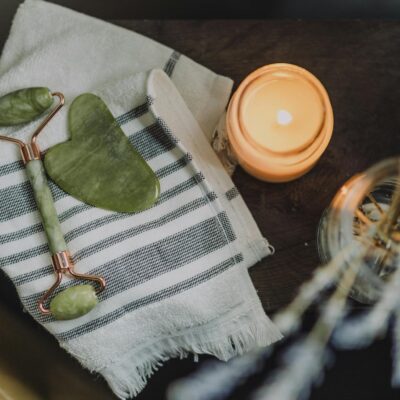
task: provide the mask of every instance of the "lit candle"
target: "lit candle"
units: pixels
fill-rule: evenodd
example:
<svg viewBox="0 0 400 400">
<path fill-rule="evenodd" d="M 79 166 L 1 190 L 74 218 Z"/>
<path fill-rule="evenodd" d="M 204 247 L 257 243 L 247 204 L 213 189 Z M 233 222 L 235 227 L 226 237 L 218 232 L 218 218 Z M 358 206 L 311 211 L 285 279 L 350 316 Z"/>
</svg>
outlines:
<svg viewBox="0 0 400 400">
<path fill-rule="evenodd" d="M 333 112 L 327 92 L 319 80 L 307 70 L 294 65 L 281 63 L 268 65 L 258 69 L 252 73 L 242 82 L 232 98 L 228 108 L 227 117 L 227 132 L 232 149 L 242 167 L 253 176 L 266 181 L 277 182 L 289 181 L 301 176 L 310 170 L 319 159 L 329 143 L 333 129 Z"/>
</svg>

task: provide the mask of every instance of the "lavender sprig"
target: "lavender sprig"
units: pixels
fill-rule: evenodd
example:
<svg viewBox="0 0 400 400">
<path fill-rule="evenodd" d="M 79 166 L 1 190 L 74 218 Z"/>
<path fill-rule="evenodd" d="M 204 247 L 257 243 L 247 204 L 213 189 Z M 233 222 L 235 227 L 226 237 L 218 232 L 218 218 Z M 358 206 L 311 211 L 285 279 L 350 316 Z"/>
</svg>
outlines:
<svg viewBox="0 0 400 400">
<path fill-rule="evenodd" d="M 386 285 L 381 297 L 377 303 L 366 314 L 350 319 L 341 325 L 336 331 L 333 339 L 336 346 L 340 348 L 361 348 L 370 345 L 376 337 L 386 332 L 388 327 L 390 318 L 400 305 L 400 258 L 397 262 L 397 267 L 390 280 Z"/>
<path fill-rule="evenodd" d="M 263 359 L 267 358 L 272 351 L 273 345 L 267 348 L 255 351 L 234 359 L 227 363 L 209 362 L 188 378 L 181 379 L 173 384 L 168 392 L 169 400 L 210 400 L 222 400 L 227 398 L 235 389 L 241 381 L 255 372 Z M 295 332 L 300 325 L 302 316 L 307 309 L 315 300 L 325 288 L 335 283 L 339 278 L 347 263 L 355 259 L 361 260 L 364 253 L 360 242 L 354 242 L 339 253 L 326 265 L 316 269 L 311 279 L 300 287 L 298 295 L 284 310 L 276 315 L 273 320 L 284 335 L 289 335 Z"/>
<path fill-rule="evenodd" d="M 272 379 L 268 379 L 257 391 L 252 400 L 295 400 L 309 394 L 313 384 L 320 378 L 325 365 L 327 361 L 327 344 L 331 336 L 333 331 L 346 312 L 345 306 L 349 292 L 363 263 L 361 259 L 357 259 L 357 262 L 352 262 L 344 273 L 337 288 L 326 304 L 323 313 L 308 336 L 303 341 L 292 346 L 286 354 L 284 365 L 275 375 Z"/>
</svg>

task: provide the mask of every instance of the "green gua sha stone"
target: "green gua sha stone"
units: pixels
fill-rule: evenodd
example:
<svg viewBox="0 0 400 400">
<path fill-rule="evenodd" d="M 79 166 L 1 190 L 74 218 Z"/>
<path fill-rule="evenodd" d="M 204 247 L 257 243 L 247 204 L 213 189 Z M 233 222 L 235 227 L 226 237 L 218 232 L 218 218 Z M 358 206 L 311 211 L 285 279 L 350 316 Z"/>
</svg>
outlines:
<svg viewBox="0 0 400 400">
<path fill-rule="evenodd" d="M 41 115 L 44 112 L 53 104 L 53 98 L 49 89 L 44 87 L 33 87 L 14 91 L 0 98 L 0 126 L 13 126 L 29 122 Z"/>
<path fill-rule="evenodd" d="M 90 93 L 80 95 L 74 100 L 69 109 L 68 122 L 71 137 L 69 141 L 56 145 L 48 150 L 44 159 L 45 167 L 48 174 L 64 191 L 84 202 L 97 207 L 118 212 L 137 212 L 150 207 L 155 203 L 159 196 L 160 188 L 158 179 L 146 162 L 133 147 L 102 99 Z"/>
<path fill-rule="evenodd" d="M 77 286 L 70 287 L 64 290 L 54 297 L 50 304 L 50 311 L 56 320 L 68 320 L 78 318 L 88 313 L 99 303 L 94 288 L 90 285 L 86 284 Z"/>
</svg>

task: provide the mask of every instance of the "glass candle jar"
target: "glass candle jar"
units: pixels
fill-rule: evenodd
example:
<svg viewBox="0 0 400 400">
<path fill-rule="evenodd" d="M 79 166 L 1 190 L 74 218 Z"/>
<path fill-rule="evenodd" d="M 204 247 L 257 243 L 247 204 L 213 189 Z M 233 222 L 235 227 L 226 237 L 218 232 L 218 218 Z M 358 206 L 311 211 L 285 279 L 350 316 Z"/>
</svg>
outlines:
<svg viewBox="0 0 400 400">
<path fill-rule="evenodd" d="M 319 255 L 322 262 L 327 263 L 342 249 L 349 245 L 354 240 L 361 240 L 363 236 L 368 230 L 376 232 L 373 239 L 374 245 L 374 251 L 368 253 L 364 260 L 364 266 L 359 274 L 351 291 L 350 296 L 361 303 L 368 304 L 374 303 L 381 295 L 384 283 L 390 276 L 394 269 L 394 262 L 398 256 L 398 250 L 400 243 L 400 221 L 397 217 L 390 229 L 380 225 L 387 220 L 386 215 L 394 198 L 394 194 L 400 185 L 400 158 L 393 158 L 382 161 L 366 171 L 353 177 L 341 187 L 321 219 L 317 234 L 317 242 Z M 382 232 L 391 232 L 389 236 L 385 236 Z"/>
<path fill-rule="evenodd" d="M 333 112 L 327 92 L 319 80 L 304 68 L 289 64 L 279 63 L 264 66 L 251 73 L 241 84 L 232 97 L 227 112 L 226 127 L 231 148 L 241 166 L 250 174 L 262 180 L 274 182 L 290 181 L 301 176 L 311 169 L 325 150 L 331 138 L 333 129 Z"/>
</svg>

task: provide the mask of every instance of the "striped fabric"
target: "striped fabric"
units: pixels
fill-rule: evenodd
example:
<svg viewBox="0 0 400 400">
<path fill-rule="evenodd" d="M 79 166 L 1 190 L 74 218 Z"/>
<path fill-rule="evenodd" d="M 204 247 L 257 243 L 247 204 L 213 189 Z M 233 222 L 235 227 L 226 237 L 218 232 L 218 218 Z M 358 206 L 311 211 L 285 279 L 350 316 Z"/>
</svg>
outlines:
<svg viewBox="0 0 400 400">
<path fill-rule="evenodd" d="M 207 297 L 207 305 L 199 314 L 206 312 L 206 321 L 221 318 L 228 312 L 238 315 L 223 324 L 225 341 L 230 334 L 227 324 L 238 318 L 248 317 L 242 310 L 255 312 L 257 320 L 245 321 L 240 328 L 248 333 L 246 340 L 252 347 L 257 334 L 262 345 L 278 339 L 279 335 L 263 312 L 247 275 L 247 268 L 268 252 L 267 242 L 257 242 L 257 232 L 254 239 L 239 238 L 230 220 L 239 218 L 227 205 L 237 202 L 237 206 L 243 207 L 241 196 L 227 177 L 230 186 L 214 188 L 196 164 L 194 157 L 153 106 L 158 100 L 148 96 L 147 111 L 138 113 L 132 112 L 121 113 L 116 119 L 132 143 L 155 171 L 161 182 L 161 195 L 156 205 L 144 212 L 133 214 L 114 213 L 86 205 L 71 197 L 50 181 L 50 186 L 66 239 L 79 272 L 101 275 L 107 280 L 107 288 L 100 296 L 100 305 L 88 315 L 73 321 L 54 321 L 53 317 L 40 314 L 37 304 L 39 298 L 54 280 L 48 247 L 30 187 L 22 164 L 17 161 L 1 162 L 0 167 L 0 266 L 11 278 L 16 286 L 25 309 L 58 339 L 65 348 L 79 358 L 84 365 L 103 374 L 120 398 L 136 393 L 142 388 L 146 373 L 141 366 L 128 387 L 109 375 L 93 360 L 89 361 L 88 347 L 97 355 L 99 343 L 96 334 L 102 339 L 107 333 L 112 339 L 122 323 L 135 331 L 129 352 L 146 364 L 155 357 L 154 365 L 165 352 L 172 356 L 186 351 L 211 352 L 223 358 L 227 356 L 207 348 L 201 349 L 201 340 L 185 345 L 179 338 L 175 345 L 168 345 L 156 356 L 149 350 L 148 357 L 140 355 L 140 348 L 151 346 L 158 334 L 160 338 L 200 324 L 197 306 L 205 284 L 219 289 Z M 160 327 L 137 333 L 144 312 L 153 323 L 162 313 L 165 318 Z M 208 164 L 216 162 L 209 146 L 205 157 L 197 154 L 198 159 Z M 173 314 L 163 311 L 166 301 L 175 302 Z M 231 356 L 237 351 L 231 344 L 222 353 Z M 59 290 L 78 283 L 72 280 L 65 280 Z M 218 298 L 220 289 L 228 290 L 223 299 Z M 102 350 L 111 344 L 109 337 L 101 345 Z M 247 286 L 246 291 L 233 289 L 242 285 Z M 126 342 L 119 337 L 115 341 L 125 346 Z M 199 131 L 200 144 L 206 137 Z M 181 322 L 179 313 L 187 314 Z M 259 247 L 255 256 L 252 246 Z M 227 298 L 235 303 L 226 304 Z M 149 334 L 153 339 L 146 343 Z M 221 166 L 220 173 L 226 175 Z M 178 299 L 183 295 L 186 300 Z"/>
<path fill-rule="evenodd" d="M 66 240 L 73 252 L 73 257 L 81 272 L 104 276 L 108 283 L 107 290 L 101 294 L 101 300 L 105 301 L 140 284 L 201 258 L 206 258 L 217 250 L 226 247 L 226 252 L 221 252 L 222 259 L 216 258 L 212 276 L 227 269 L 227 262 L 231 267 L 244 260 L 241 253 L 231 254 L 229 243 L 234 242 L 236 237 L 226 213 L 213 206 L 219 196 L 207 186 L 202 173 L 193 166 L 192 155 L 185 151 L 163 122 L 149 115 L 149 110 L 143 113 L 130 112 L 139 109 L 141 105 L 116 118 L 136 148 L 155 171 L 161 183 L 162 193 L 156 205 L 150 210 L 137 214 L 123 214 L 106 211 L 81 203 L 64 192 L 51 181 L 50 186 L 64 230 Z M 23 164 L 17 161 L 0 165 L 0 170 L 4 178 L 0 190 L 1 251 L 0 266 L 13 280 L 20 292 L 23 305 L 37 320 L 45 325 L 52 322 L 52 317 L 45 317 L 40 314 L 37 307 L 38 299 L 53 280 L 53 269 L 50 263 L 49 251 L 39 217 L 31 189 L 26 177 Z M 100 316 L 101 322 L 78 325 L 71 334 L 64 331 L 55 335 L 64 340 L 84 334 L 115 319 L 115 315 L 124 316 L 119 309 L 113 309 L 112 313 Z M 237 188 L 233 187 L 224 193 L 229 201 L 239 195 Z M 194 280 L 198 284 L 209 278 L 211 274 L 204 274 L 202 280 L 198 277 Z M 35 223 L 18 229 L 27 219 Z M 60 290 L 72 285 L 75 281 L 63 283 Z M 100 258 L 105 262 L 98 262 L 100 253 L 105 255 Z M 19 183 L 12 184 L 15 177 Z M 166 236 L 165 229 L 169 230 Z"/>
<path fill-rule="evenodd" d="M 51 189 L 63 231 L 78 272 L 97 274 L 106 278 L 107 288 L 100 296 L 100 304 L 86 316 L 70 321 L 55 321 L 52 317 L 39 314 L 37 300 L 54 281 L 49 251 L 29 184 L 17 150 L 9 143 L 0 144 L 0 269 L 10 277 L 16 287 L 24 308 L 41 324 L 59 340 L 60 344 L 87 368 L 103 375 L 117 396 L 123 398 L 138 394 L 156 368 L 169 358 L 193 354 L 212 354 L 224 360 L 256 346 L 263 346 L 279 339 L 280 334 L 265 314 L 246 270 L 271 252 L 268 242 L 263 238 L 243 200 L 212 149 L 196 118 L 205 118 L 198 114 L 195 118 L 176 87 L 190 72 L 201 81 L 221 84 L 212 72 L 212 79 L 204 78 L 187 59 L 169 50 L 159 63 L 161 68 L 147 73 L 130 74 L 97 85 L 92 91 L 104 100 L 132 144 L 157 174 L 161 185 L 161 195 L 154 207 L 139 213 L 121 214 L 92 207 L 75 199 L 50 182 Z M 41 137 L 40 144 L 43 150 L 68 138 L 67 111 L 72 98 L 67 95 L 66 106 L 51 123 Z M 29 0 L 20 11 L 13 29 L 24 30 L 30 14 L 50 12 L 59 16 L 65 14 L 64 22 L 76 15 L 50 4 Z M 27 73 L 35 82 L 38 69 L 31 66 L 39 59 L 27 52 L 28 61 L 16 56 L 22 83 Z M 3 59 L 11 61 L 7 44 L 0 66 L 0 94 L 15 85 Z M 37 121 L 12 133 L 26 141 Z M 60 86 L 54 87 L 54 79 L 50 74 L 42 84 L 64 91 Z M 65 279 L 60 290 L 78 282 Z M 226 103 L 227 98 L 218 89 L 220 104 Z M 209 87 L 208 98 L 216 94 L 214 87 Z M 19 43 L 15 35 L 9 40 Z"/>
</svg>

